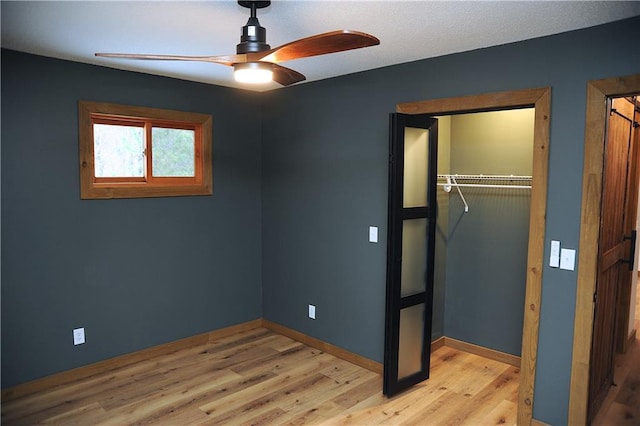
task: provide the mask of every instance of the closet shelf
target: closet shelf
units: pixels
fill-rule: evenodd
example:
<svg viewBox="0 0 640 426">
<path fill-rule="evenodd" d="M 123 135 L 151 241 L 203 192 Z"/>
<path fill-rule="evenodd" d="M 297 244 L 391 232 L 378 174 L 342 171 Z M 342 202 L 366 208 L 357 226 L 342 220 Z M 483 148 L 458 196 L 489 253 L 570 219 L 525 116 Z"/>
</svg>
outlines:
<svg viewBox="0 0 640 426">
<path fill-rule="evenodd" d="M 525 189 L 531 189 L 531 184 L 532 176 L 509 175 L 461 174 L 437 174 L 438 181 L 437 185 L 442 186 L 445 192 L 450 192 L 454 186 L 463 201 L 465 207 L 464 211 L 469 212 L 469 207 L 460 188 L 465 187 L 494 188 Z M 496 182 L 494 183 L 480 183 L 482 182 Z"/>
</svg>

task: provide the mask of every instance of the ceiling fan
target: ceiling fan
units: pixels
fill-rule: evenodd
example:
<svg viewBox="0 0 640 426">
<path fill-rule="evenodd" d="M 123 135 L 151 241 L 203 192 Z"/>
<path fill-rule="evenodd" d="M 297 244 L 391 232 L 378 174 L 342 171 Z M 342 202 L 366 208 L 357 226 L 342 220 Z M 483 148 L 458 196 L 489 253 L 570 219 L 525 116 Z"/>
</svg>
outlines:
<svg viewBox="0 0 640 426">
<path fill-rule="evenodd" d="M 169 60 L 209 62 L 233 67 L 236 80 L 242 82 L 256 83 L 274 81 L 284 86 L 290 85 L 307 79 L 304 75 L 292 69 L 279 65 L 280 62 L 378 45 L 380 41 L 376 37 L 362 32 L 346 30 L 341 30 L 324 33 L 304 38 L 273 48 L 266 41 L 266 29 L 260 25 L 256 15 L 257 9 L 264 8 L 270 5 L 272 1 L 238 1 L 238 5 L 251 9 L 251 15 L 246 25 L 242 27 L 241 41 L 236 47 L 236 54 L 217 56 L 193 56 L 111 53 L 95 53 L 96 56 L 102 57 L 149 60 Z"/>
</svg>

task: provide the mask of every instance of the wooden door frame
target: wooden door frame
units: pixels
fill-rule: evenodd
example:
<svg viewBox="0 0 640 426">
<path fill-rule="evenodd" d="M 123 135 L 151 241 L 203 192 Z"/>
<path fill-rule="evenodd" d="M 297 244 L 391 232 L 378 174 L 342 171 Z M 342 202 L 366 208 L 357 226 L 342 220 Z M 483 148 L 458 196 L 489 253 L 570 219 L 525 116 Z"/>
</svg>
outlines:
<svg viewBox="0 0 640 426">
<path fill-rule="evenodd" d="M 548 163 L 551 88 L 529 89 L 414 102 L 398 104 L 395 111 L 408 114 L 420 114 L 443 115 L 467 112 L 473 112 L 535 107 L 533 161 L 531 199 L 525 299 L 519 392 L 517 407 L 518 425 L 529 425 L 532 421 L 540 311 L 546 218 L 546 211 L 548 176 Z"/>
<path fill-rule="evenodd" d="M 606 110 L 607 98 L 640 92 L 640 74 L 630 76 L 589 81 L 587 85 L 587 96 L 581 217 L 578 265 L 576 304 L 574 327 L 572 363 L 569 402 L 569 424 L 587 424 L 590 357 L 594 314 L 593 309 L 593 295 L 595 291 L 597 272 L 599 230 L 601 215 L 603 163 L 605 143 Z"/>
</svg>

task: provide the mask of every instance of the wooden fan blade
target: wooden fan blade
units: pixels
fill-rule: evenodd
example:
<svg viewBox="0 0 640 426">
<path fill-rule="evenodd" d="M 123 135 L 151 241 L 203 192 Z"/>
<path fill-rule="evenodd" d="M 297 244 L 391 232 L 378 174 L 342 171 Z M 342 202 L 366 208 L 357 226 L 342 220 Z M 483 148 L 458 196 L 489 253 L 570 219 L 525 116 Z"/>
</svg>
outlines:
<svg viewBox="0 0 640 426">
<path fill-rule="evenodd" d="M 338 30 L 301 39 L 294 41 L 264 52 L 248 53 L 246 58 L 250 61 L 282 62 L 297 59 L 367 47 L 377 45 L 380 43 L 379 39 L 371 35 L 361 32 L 346 30 Z"/>
<path fill-rule="evenodd" d="M 212 56 L 191 56 L 169 55 L 141 54 L 109 53 L 95 53 L 95 56 L 102 57 L 127 59 L 144 60 L 166 60 L 189 61 L 208 62 L 231 66 L 236 63 L 247 62 L 247 54 Z"/>
<path fill-rule="evenodd" d="M 302 81 L 306 80 L 306 77 L 302 74 L 292 69 L 281 66 L 277 64 L 272 64 L 273 76 L 273 80 L 281 85 L 286 86 Z"/>
</svg>

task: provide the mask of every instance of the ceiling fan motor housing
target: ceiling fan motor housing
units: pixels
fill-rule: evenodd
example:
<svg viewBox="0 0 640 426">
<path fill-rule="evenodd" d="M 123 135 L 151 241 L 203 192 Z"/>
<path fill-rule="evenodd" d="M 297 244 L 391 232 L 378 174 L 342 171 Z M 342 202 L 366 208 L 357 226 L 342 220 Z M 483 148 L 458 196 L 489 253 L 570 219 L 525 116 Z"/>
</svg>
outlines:
<svg viewBox="0 0 640 426">
<path fill-rule="evenodd" d="M 237 54 L 242 54 L 252 52 L 259 52 L 271 49 L 270 45 L 266 43 L 266 29 L 261 26 L 257 18 L 251 17 L 245 26 L 242 27 L 241 43 L 238 44 L 236 48 Z"/>
<path fill-rule="evenodd" d="M 236 50 L 237 54 L 241 54 L 253 52 L 258 52 L 265 51 L 270 49 L 270 45 L 266 43 L 266 29 L 260 25 L 256 15 L 256 10 L 270 5 L 271 1 L 238 1 L 239 4 L 244 7 L 250 8 L 251 12 L 251 15 L 246 25 L 242 27 L 241 43 L 237 45 Z"/>
</svg>

